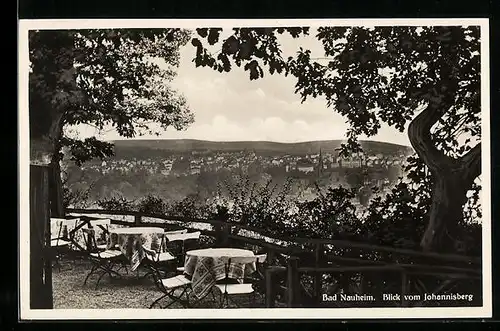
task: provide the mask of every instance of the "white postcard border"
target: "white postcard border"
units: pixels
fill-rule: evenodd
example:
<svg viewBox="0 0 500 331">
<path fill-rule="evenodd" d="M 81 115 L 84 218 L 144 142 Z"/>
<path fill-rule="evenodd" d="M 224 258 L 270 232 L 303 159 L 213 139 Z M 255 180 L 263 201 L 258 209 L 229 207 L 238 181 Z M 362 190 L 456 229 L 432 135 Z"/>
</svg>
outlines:
<svg viewBox="0 0 500 331">
<path fill-rule="evenodd" d="M 398 319 L 451 318 L 488 318 L 492 316 L 491 221 L 490 124 L 489 33 L 489 20 L 485 18 L 457 19 L 437 19 L 263 19 L 166 19 L 128 19 L 20 20 L 18 27 L 18 65 L 19 135 L 18 139 L 19 153 L 19 223 L 19 304 L 21 320 L 39 320 L 98 319 L 107 320 L 130 319 L 285 319 Z M 29 194 L 29 139 L 28 84 L 29 71 L 28 30 L 37 29 L 129 28 L 133 27 L 150 28 L 194 28 L 202 26 L 211 27 L 230 27 L 327 26 L 417 26 L 476 25 L 481 27 L 481 80 L 482 172 L 483 220 L 490 220 L 482 223 L 483 238 L 482 243 L 483 264 L 483 307 L 369 308 L 350 308 L 312 309 L 290 308 L 264 309 L 257 308 L 247 309 L 230 309 L 231 313 L 223 309 L 170 309 L 160 310 L 138 309 L 55 309 L 49 310 L 29 309 L 29 232 L 30 203 Z"/>
</svg>

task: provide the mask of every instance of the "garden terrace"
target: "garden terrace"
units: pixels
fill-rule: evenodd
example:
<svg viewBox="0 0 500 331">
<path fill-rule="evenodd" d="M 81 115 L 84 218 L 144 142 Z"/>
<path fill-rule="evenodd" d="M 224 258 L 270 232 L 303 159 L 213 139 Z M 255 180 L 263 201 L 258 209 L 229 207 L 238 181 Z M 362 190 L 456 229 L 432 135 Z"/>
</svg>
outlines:
<svg viewBox="0 0 500 331">
<path fill-rule="evenodd" d="M 68 216 L 91 219 L 111 219 L 111 223 L 127 227 L 150 226 L 161 227 L 168 231 L 182 228 L 201 232 L 201 242 L 203 247 L 228 247 L 249 249 L 257 253 L 266 253 L 268 257 L 266 267 L 264 280 L 257 289 L 266 307 L 311 307 L 330 306 L 334 304 L 322 300 L 323 294 L 333 295 L 337 293 L 351 293 L 361 295 L 368 293 L 376 297 L 388 293 L 401 293 L 401 300 L 387 302 L 379 301 L 337 302 L 333 305 L 337 307 L 418 306 L 440 305 L 444 302 L 424 301 L 423 294 L 442 293 L 451 290 L 461 293 L 474 293 L 472 301 L 447 302 L 448 306 L 482 306 L 481 287 L 481 259 L 477 257 L 433 253 L 341 240 L 330 239 L 270 237 L 265 230 L 218 220 L 196 219 L 162 215 L 150 215 L 137 212 L 121 212 L 113 210 L 99 210 L 68 209 Z M 55 272 L 54 298 L 58 307 L 57 298 L 68 298 L 62 292 L 68 282 L 79 281 L 68 272 Z M 131 293 L 140 293 L 145 302 L 134 303 L 140 306 L 145 304 L 154 289 L 143 284 L 132 284 Z M 420 295 L 420 300 L 415 299 L 409 300 L 403 294 Z M 113 299 L 109 299 L 111 309 Z"/>
</svg>

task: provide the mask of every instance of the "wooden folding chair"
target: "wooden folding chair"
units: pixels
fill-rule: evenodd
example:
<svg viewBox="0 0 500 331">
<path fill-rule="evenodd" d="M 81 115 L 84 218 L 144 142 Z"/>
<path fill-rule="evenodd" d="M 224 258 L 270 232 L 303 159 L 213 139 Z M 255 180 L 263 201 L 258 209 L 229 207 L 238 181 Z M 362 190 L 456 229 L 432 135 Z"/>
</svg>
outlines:
<svg viewBox="0 0 500 331">
<path fill-rule="evenodd" d="M 109 233 L 109 223 L 108 225 L 109 220 L 107 219 L 103 219 L 105 220 L 100 220 L 94 221 L 89 223 L 89 228 L 93 228 L 95 229 L 97 227 L 101 229 L 102 233 L 101 238 L 97 239 L 96 237 L 96 248 L 99 250 L 103 251 L 108 249 L 108 245 L 109 239 L 108 241 Z M 102 223 L 98 222 L 101 221 Z M 115 247 L 110 247 L 113 248 Z"/>
<path fill-rule="evenodd" d="M 107 249 L 103 251 L 97 248 L 97 243 L 95 237 L 95 229 L 91 228 L 81 228 L 87 235 L 88 241 L 87 246 L 90 251 L 89 257 L 92 264 L 92 267 L 90 271 L 87 275 L 84 281 L 85 286 L 90 276 L 95 273 L 99 273 L 99 277 L 96 284 L 95 288 L 96 290 L 102 278 L 107 274 L 111 279 L 113 276 L 122 277 L 118 272 L 122 267 L 126 267 L 127 260 L 123 254 L 118 250 Z M 113 269 L 117 264 L 121 266 L 116 270 Z"/>
<path fill-rule="evenodd" d="M 54 259 L 55 263 L 54 264 L 60 272 L 61 268 L 60 260 L 62 255 L 68 253 L 72 242 L 64 235 L 63 231 L 63 227 L 64 227 L 63 223 L 66 219 L 61 219 L 51 218 L 51 247 L 52 255 Z"/>
<path fill-rule="evenodd" d="M 228 259 L 225 264 L 225 279 L 214 286 L 219 289 L 221 293 L 221 297 L 220 304 L 221 308 L 228 307 L 229 305 L 229 301 L 236 305 L 234 301 L 230 299 L 231 296 L 242 295 L 250 295 L 250 305 L 254 306 L 255 300 L 255 292 L 253 287 L 253 283 L 244 282 L 248 279 L 243 273 L 241 277 L 235 278 L 230 278 L 230 270 L 231 264 L 241 264 L 245 266 L 248 264 L 258 263 L 259 259 L 257 256 L 250 256 L 246 257 L 233 257 Z M 260 259 L 265 259 L 266 258 L 260 257 Z"/>
<path fill-rule="evenodd" d="M 155 249 L 148 248 L 144 244 L 142 247 L 146 254 L 146 258 L 143 260 L 145 267 L 150 270 L 142 277 L 152 275 L 155 270 L 164 271 L 166 276 L 168 271 L 172 271 L 171 270 L 172 263 L 176 263 L 177 259 L 174 254 L 166 249 L 165 235 L 161 240 L 160 245 Z"/>
<path fill-rule="evenodd" d="M 156 264 L 152 264 L 151 267 L 153 278 L 156 286 L 158 290 L 162 292 L 162 295 L 151 304 L 149 308 L 152 308 L 163 299 L 168 298 L 172 300 L 167 305 L 161 308 L 167 308 L 176 302 L 180 303 L 183 307 L 187 308 L 190 306 L 189 299 L 189 295 L 191 291 L 191 280 L 183 275 L 179 275 L 172 277 L 167 278 L 163 278 L 159 269 L 158 269 Z M 180 291 L 180 294 L 176 295 L 175 294 L 176 291 Z"/>
<path fill-rule="evenodd" d="M 185 270 L 184 268 L 186 245 L 187 242 L 191 242 L 199 240 L 201 234 L 200 230 L 196 232 L 188 233 L 169 234 L 165 234 L 167 244 L 180 242 L 181 250 L 179 253 L 174 252 L 174 255 L 176 255 L 179 266 L 177 267 L 177 271 L 183 274 Z"/>
</svg>

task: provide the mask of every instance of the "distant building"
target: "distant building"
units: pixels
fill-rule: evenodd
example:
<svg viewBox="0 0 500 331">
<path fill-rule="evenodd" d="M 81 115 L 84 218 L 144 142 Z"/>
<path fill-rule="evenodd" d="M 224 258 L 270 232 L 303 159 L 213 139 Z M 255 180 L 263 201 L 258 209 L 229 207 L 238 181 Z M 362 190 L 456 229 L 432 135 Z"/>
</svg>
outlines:
<svg viewBox="0 0 500 331">
<path fill-rule="evenodd" d="M 314 170 L 314 164 L 310 161 L 306 159 L 302 159 L 297 162 L 296 169 L 299 171 L 306 173 L 313 172 Z"/>
<path fill-rule="evenodd" d="M 201 165 L 196 163 L 195 165 L 195 163 L 191 163 L 190 172 L 192 175 L 196 174 L 200 174 L 201 170 Z"/>
</svg>

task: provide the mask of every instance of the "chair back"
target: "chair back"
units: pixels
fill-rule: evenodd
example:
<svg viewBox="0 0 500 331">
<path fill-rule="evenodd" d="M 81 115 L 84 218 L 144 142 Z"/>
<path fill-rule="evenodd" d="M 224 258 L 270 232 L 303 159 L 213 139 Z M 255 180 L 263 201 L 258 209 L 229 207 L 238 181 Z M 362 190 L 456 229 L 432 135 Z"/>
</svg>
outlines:
<svg viewBox="0 0 500 331">
<path fill-rule="evenodd" d="M 165 236 L 168 241 L 168 242 L 181 241 L 192 240 L 196 240 L 200 238 L 201 232 L 199 231 L 195 232 L 189 233 L 181 233 L 171 234 L 165 233 Z"/>
<path fill-rule="evenodd" d="M 109 232 L 109 225 L 105 223 L 100 223 L 96 224 L 90 224 L 90 225 L 94 230 L 94 234 L 96 241 L 96 243 L 101 244 L 106 244 L 110 241 L 108 237 L 110 233 Z"/>
<path fill-rule="evenodd" d="M 71 233 L 68 229 L 68 225 L 74 222 L 75 229 L 80 218 L 73 219 L 55 218 L 50 218 L 50 231 L 51 241 L 56 241 L 56 247 L 59 243 L 59 239 L 71 239 Z"/>
<path fill-rule="evenodd" d="M 109 232 L 109 227 L 111 223 L 111 219 L 90 219 L 92 220 L 88 220 L 88 228 L 97 228 L 97 227 L 105 231 L 105 232 Z"/>
<path fill-rule="evenodd" d="M 260 264 L 266 263 L 265 262 L 267 258 L 267 254 L 258 254 L 260 255 L 256 255 L 257 261 Z"/>
<path fill-rule="evenodd" d="M 51 240 L 57 240 L 63 237 L 63 229 L 64 223 L 68 221 L 66 219 L 58 218 L 51 218 L 50 221 L 50 228 Z"/>
<path fill-rule="evenodd" d="M 146 245 L 143 244 L 142 247 L 145 253 L 146 253 L 145 256 L 148 260 L 154 262 L 158 262 L 159 254 L 161 253 L 164 239 L 162 237 L 161 241 L 162 241 L 156 250 L 146 246 Z"/>
<path fill-rule="evenodd" d="M 86 245 L 89 252 L 97 252 L 99 255 L 99 251 L 97 248 L 97 244 L 95 236 L 95 229 L 93 228 L 81 228 L 82 232 L 84 232 Z"/>
<path fill-rule="evenodd" d="M 169 244 L 178 242 L 180 245 L 171 246 L 173 254 L 177 259 L 179 264 L 184 264 L 186 248 L 186 243 L 187 241 L 191 242 L 200 238 L 201 232 L 197 231 L 198 232 L 187 233 L 169 234 L 165 234 L 166 242 L 166 247 L 168 243 Z M 180 250 L 179 247 L 177 247 L 180 246 Z"/>
<path fill-rule="evenodd" d="M 153 249 L 154 248 L 150 248 L 144 245 L 142 245 L 145 251 L 156 258 L 158 254 L 162 253 L 163 252 L 167 252 L 171 254 L 173 254 L 167 249 L 165 236 L 162 236 L 160 239 L 160 243 Z"/>
<path fill-rule="evenodd" d="M 111 223 L 111 219 L 107 218 L 109 219 L 100 219 L 92 220 L 89 222 L 90 226 L 100 226 L 98 225 L 105 226 L 109 226 Z"/>
</svg>

